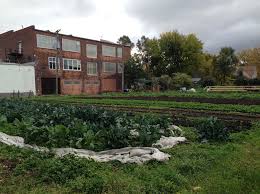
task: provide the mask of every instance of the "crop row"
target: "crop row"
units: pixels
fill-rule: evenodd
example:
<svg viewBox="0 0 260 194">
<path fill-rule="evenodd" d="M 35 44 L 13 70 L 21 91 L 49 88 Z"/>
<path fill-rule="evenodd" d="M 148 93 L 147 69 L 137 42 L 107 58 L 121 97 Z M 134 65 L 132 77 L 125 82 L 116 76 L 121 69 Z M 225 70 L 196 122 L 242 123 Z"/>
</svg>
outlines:
<svg viewBox="0 0 260 194">
<path fill-rule="evenodd" d="M 260 93 L 258 92 L 236 92 L 216 93 L 211 93 L 204 91 L 199 91 L 195 93 L 186 92 L 172 91 L 168 91 L 164 92 L 138 92 L 118 93 L 105 93 L 101 95 L 106 97 L 113 96 L 130 96 L 128 97 L 135 96 L 139 96 L 156 97 L 160 96 L 179 97 L 185 97 L 204 98 L 217 98 L 236 99 L 260 99 Z"/>
<path fill-rule="evenodd" d="M 72 97 L 49 97 L 47 98 L 35 98 L 35 100 L 52 102 L 75 103 L 79 103 L 89 105 L 118 105 L 131 107 L 150 108 L 160 108 L 164 109 L 173 108 L 190 109 L 201 110 L 210 110 L 215 111 L 232 112 L 255 113 L 260 113 L 260 106 L 258 105 L 250 105 L 244 106 L 246 105 L 220 104 L 201 103 L 191 102 L 185 102 L 163 101 L 157 101 L 135 100 L 112 99 L 77 99 L 76 99 Z"/>
<path fill-rule="evenodd" d="M 26 143 L 50 147 L 65 147 L 84 148 L 94 150 L 101 150 L 131 146 L 149 146 L 160 138 L 162 135 L 169 136 L 171 132 L 168 128 L 172 124 L 170 119 L 166 117 L 161 117 L 149 115 L 133 115 L 91 107 L 78 107 L 70 105 L 56 105 L 45 103 L 34 102 L 22 100 L 0 100 L 0 130 L 9 134 L 20 136 L 25 138 Z M 139 136 L 135 136 L 131 134 L 131 130 L 134 130 L 139 133 Z"/>
</svg>

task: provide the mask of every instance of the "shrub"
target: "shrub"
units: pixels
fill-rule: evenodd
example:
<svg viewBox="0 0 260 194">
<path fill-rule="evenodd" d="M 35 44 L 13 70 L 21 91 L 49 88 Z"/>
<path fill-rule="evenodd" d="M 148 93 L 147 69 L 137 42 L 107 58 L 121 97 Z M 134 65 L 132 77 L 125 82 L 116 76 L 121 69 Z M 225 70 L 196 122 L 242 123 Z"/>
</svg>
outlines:
<svg viewBox="0 0 260 194">
<path fill-rule="evenodd" d="M 260 85 L 260 79 L 250 79 L 250 80 L 243 78 L 245 77 L 240 76 L 235 80 L 234 84 L 238 86 L 241 86 L 250 85 L 248 86 L 253 85 Z"/>
<path fill-rule="evenodd" d="M 246 79 L 242 76 L 241 76 L 237 77 L 237 78 L 234 82 L 235 85 L 239 86 L 243 86 L 248 84 Z"/>
<path fill-rule="evenodd" d="M 214 78 L 210 77 L 205 77 L 205 79 L 204 77 L 200 83 L 202 87 L 212 86 L 216 85 L 216 80 Z"/>
<path fill-rule="evenodd" d="M 173 89 L 173 81 L 171 77 L 167 75 L 162 75 L 159 79 L 159 83 L 161 88 L 163 91 Z"/>
<path fill-rule="evenodd" d="M 219 120 L 216 118 L 211 117 L 211 118 L 199 120 L 196 128 L 199 134 L 199 140 L 206 140 L 214 142 L 223 141 L 227 141 L 229 138 L 229 133 L 223 122 Z"/>
<path fill-rule="evenodd" d="M 173 82 L 174 87 L 177 89 L 179 89 L 183 87 L 187 87 L 187 88 L 192 86 L 192 80 L 191 76 L 188 75 L 183 73 L 176 73 L 172 80 Z"/>
<path fill-rule="evenodd" d="M 135 80 L 134 84 L 132 89 L 134 89 L 134 91 L 143 91 L 148 89 L 151 88 L 152 82 L 152 81 L 144 79 L 137 79 L 139 80 Z"/>
<path fill-rule="evenodd" d="M 68 186 L 72 192 L 79 193 L 86 193 L 95 194 L 102 193 L 104 185 L 104 182 L 102 178 L 97 175 L 94 176 L 89 178 L 88 177 L 80 176 L 76 178 L 77 179 L 71 181 L 68 185 Z"/>
</svg>

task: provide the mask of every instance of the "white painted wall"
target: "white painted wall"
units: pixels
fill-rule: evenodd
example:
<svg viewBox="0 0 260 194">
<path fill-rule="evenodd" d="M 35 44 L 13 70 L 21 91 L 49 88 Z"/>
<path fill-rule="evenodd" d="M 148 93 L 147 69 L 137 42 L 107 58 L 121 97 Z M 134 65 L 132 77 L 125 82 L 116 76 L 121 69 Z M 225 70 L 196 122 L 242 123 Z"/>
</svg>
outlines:
<svg viewBox="0 0 260 194">
<path fill-rule="evenodd" d="M 34 63 L 28 64 L 20 64 L 6 63 L 0 62 L 0 93 L 13 93 L 13 91 L 22 93 L 24 92 L 28 92 L 32 91 L 35 95 L 36 93 L 35 80 L 35 70 L 33 64 Z"/>
</svg>

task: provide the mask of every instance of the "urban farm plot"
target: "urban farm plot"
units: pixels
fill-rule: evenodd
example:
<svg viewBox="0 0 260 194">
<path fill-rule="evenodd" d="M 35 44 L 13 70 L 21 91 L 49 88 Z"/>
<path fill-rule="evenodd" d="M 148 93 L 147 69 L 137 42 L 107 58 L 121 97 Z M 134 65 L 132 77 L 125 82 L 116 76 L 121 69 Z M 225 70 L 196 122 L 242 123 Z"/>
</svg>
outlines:
<svg viewBox="0 0 260 194">
<path fill-rule="evenodd" d="M 117 162 L 99 163 L 93 161 L 70 156 L 58 158 L 50 153 L 42 153 L 26 149 L 21 149 L 0 144 L 0 193 L 126 193 L 188 193 L 192 192 L 209 193 L 213 192 L 218 193 L 256 193 L 259 189 L 259 181 L 260 165 L 259 150 L 260 144 L 259 123 L 253 123 L 251 130 L 230 134 L 226 132 L 223 125 L 216 120 L 207 120 L 198 129 L 181 127 L 188 142 L 171 149 L 165 151 L 172 156 L 169 161 L 163 163 L 151 161 L 142 165 L 130 164 L 122 164 Z M 149 146 L 162 135 L 167 136 L 167 128 L 172 124 L 172 120 L 165 116 L 129 113 L 125 113 L 86 106 L 66 105 L 30 101 L 25 100 L 0 100 L 0 131 L 13 135 L 24 137 L 27 143 L 35 144 L 50 147 L 64 146 L 99 150 L 129 146 Z M 134 127 L 140 134 L 140 138 L 132 139 L 130 131 Z M 214 133 L 214 129 L 218 129 L 218 134 Z M 205 138 L 209 140 L 202 143 Z M 226 183 L 229 178 L 229 184 Z"/>
</svg>

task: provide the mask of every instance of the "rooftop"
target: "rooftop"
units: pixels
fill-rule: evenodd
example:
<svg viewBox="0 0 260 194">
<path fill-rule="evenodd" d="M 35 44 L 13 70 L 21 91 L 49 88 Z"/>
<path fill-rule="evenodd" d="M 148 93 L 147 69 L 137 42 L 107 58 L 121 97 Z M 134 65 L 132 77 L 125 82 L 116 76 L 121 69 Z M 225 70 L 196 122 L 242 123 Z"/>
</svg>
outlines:
<svg viewBox="0 0 260 194">
<path fill-rule="evenodd" d="M 60 33 L 58 34 L 64 37 L 75 38 L 77 39 L 90 41 L 99 42 L 112 45 L 122 46 L 126 47 L 130 47 L 130 44 L 129 46 L 127 45 L 123 45 L 116 43 L 115 43 L 111 41 L 100 39 L 102 40 L 97 40 L 85 38 L 76 36 L 70 35 Z M 16 31 L 12 30 L 5 32 L 1 34 L 0 35 L 0 36 L 4 36 L 9 34 L 17 32 L 28 28 L 28 29 L 31 28 L 35 30 L 37 32 L 50 33 L 48 34 L 56 35 L 56 32 L 52 32 L 49 30 L 44 30 L 36 29 L 34 25 L 32 25 L 27 27 Z"/>
</svg>

